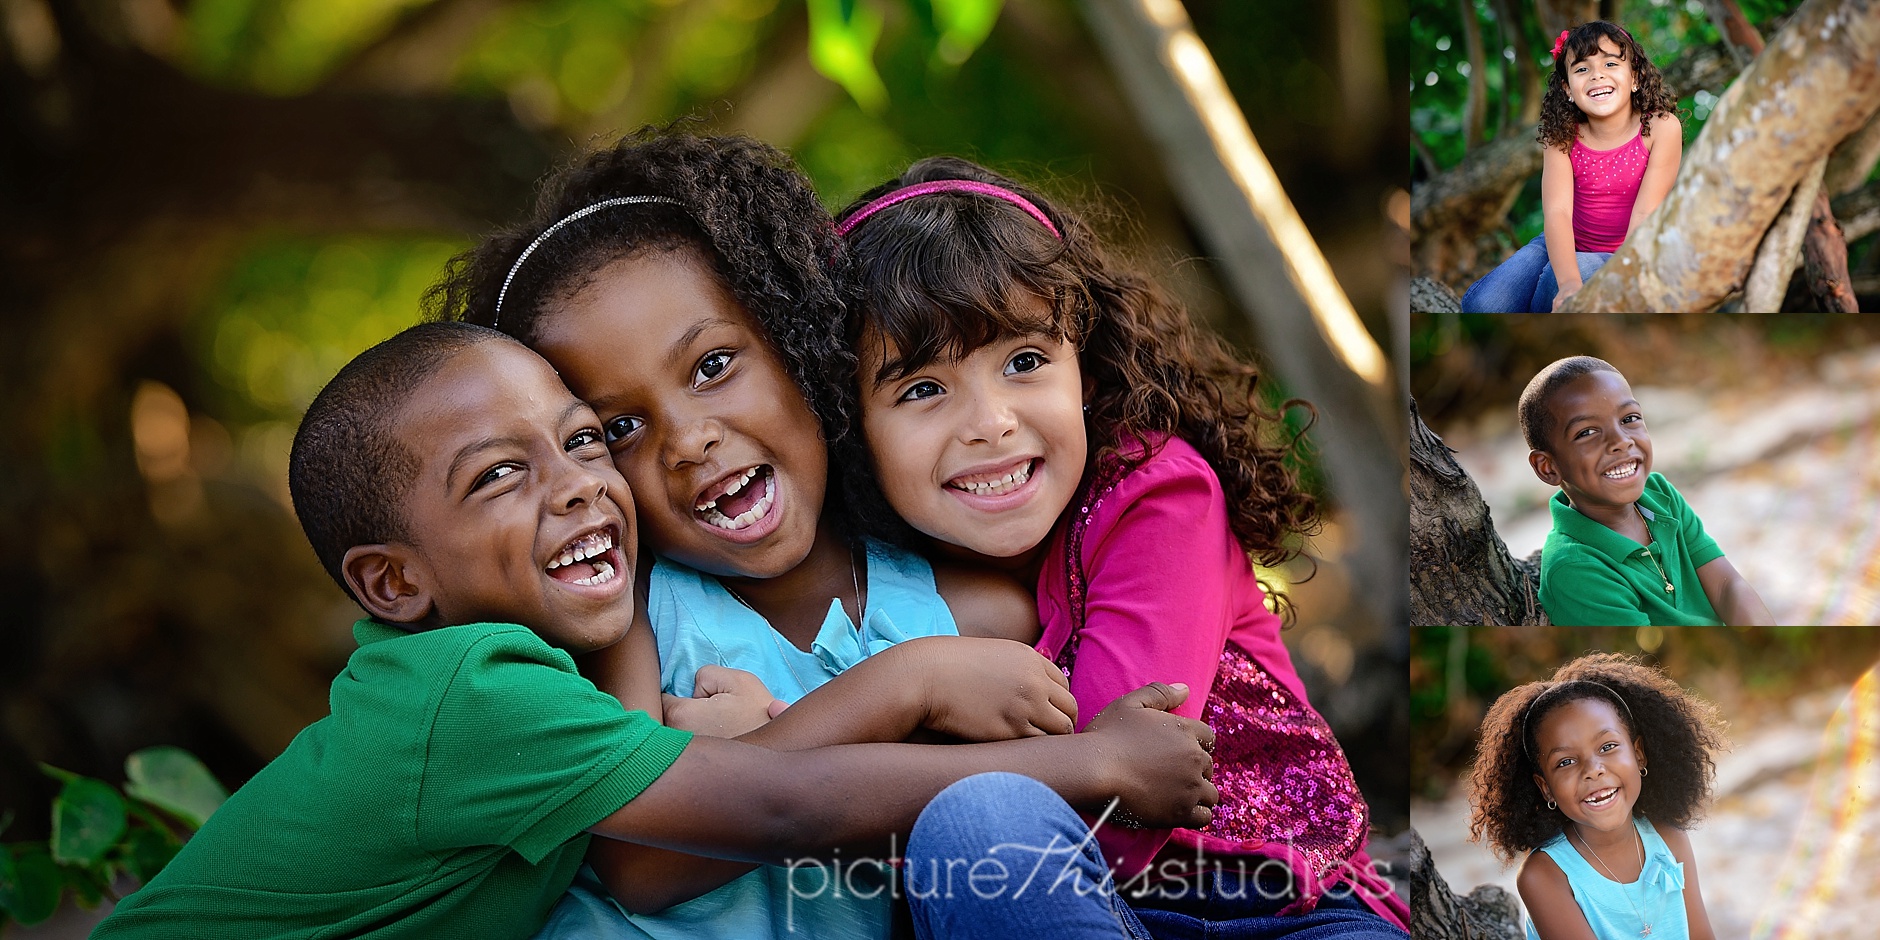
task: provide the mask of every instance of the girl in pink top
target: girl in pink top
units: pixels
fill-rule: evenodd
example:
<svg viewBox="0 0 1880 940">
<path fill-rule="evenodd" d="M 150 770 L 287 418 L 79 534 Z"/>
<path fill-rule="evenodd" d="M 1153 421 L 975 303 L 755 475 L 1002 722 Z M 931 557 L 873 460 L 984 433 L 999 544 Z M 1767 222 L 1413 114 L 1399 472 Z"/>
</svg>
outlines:
<svg viewBox="0 0 1880 940">
<path fill-rule="evenodd" d="M 850 333 L 859 354 L 863 441 L 849 441 L 849 457 L 875 473 L 846 475 L 851 513 L 876 532 L 946 555 L 982 561 L 1037 582 L 1043 634 L 1037 648 L 1065 668 L 1084 717 L 1122 692 L 1152 681 L 1184 684 L 1196 691 L 1176 712 L 1208 721 L 1217 731 L 1215 782 L 1223 794 L 1212 823 L 1202 830 L 1144 830 L 1113 816 L 1100 820 L 1096 837 L 1140 918 L 1159 937 L 1196 935 L 1232 921 L 1236 937 L 1276 937 L 1317 928 L 1336 936 L 1402 938 L 1407 912 L 1363 853 L 1369 815 L 1339 745 L 1310 703 L 1279 636 L 1281 627 L 1248 557 L 1270 566 L 1292 557 L 1317 524 L 1316 507 L 1288 468 L 1279 416 L 1258 406 L 1255 370 L 1197 328 L 1162 288 L 1116 263 L 1083 221 L 1028 190 L 967 161 L 932 157 L 868 194 L 839 216 L 864 293 Z"/>
<path fill-rule="evenodd" d="M 1682 131 L 1676 112 L 1676 100 L 1631 34 L 1610 22 L 1594 21 L 1561 33 L 1555 42 L 1553 72 L 1542 104 L 1538 138 L 1544 149 L 1542 180 L 1543 233 L 1471 287 L 1461 302 L 1464 312 L 1546 312 L 1555 309 L 1615 252 L 1638 224 L 1664 199 L 1674 180 L 1681 157 Z"/>
</svg>

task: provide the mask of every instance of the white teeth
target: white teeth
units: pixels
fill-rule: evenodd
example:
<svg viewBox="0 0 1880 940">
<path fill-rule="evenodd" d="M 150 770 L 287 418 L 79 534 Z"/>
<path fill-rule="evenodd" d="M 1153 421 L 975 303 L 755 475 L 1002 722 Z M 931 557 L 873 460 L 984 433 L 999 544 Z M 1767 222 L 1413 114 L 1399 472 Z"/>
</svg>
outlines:
<svg viewBox="0 0 1880 940">
<path fill-rule="evenodd" d="M 578 561 L 584 561 L 607 552 L 614 547 L 612 536 L 604 531 L 586 537 L 564 549 L 562 554 L 547 566 L 547 570 L 553 570 Z"/>
<path fill-rule="evenodd" d="M 774 503 L 774 477 L 767 477 L 765 483 L 765 493 L 752 507 L 735 518 L 728 517 L 717 509 L 716 500 L 699 508 L 706 522 L 716 527 L 728 530 L 735 531 L 749 526 L 765 517 Z"/>
<path fill-rule="evenodd" d="M 595 564 L 597 570 L 595 574 L 587 578 L 578 579 L 571 583 L 587 586 L 598 585 L 612 580 L 616 572 L 614 568 L 604 560 Z"/>
<path fill-rule="evenodd" d="M 1015 471 L 995 480 L 971 483 L 956 483 L 952 485 L 975 495 L 1001 495 L 1028 481 L 1033 464 L 1028 461 Z"/>
<path fill-rule="evenodd" d="M 695 512 L 705 512 L 712 509 L 719 500 L 735 495 L 743 489 L 758 473 L 758 467 L 751 467 L 742 476 L 735 480 L 720 494 L 702 502 L 695 506 Z"/>
<path fill-rule="evenodd" d="M 1638 461 L 1632 461 L 1612 469 L 1601 474 L 1610 479 L 1621 479 L 1626 478 L 1636 473 L 1639 467 Z"/>
</svg>

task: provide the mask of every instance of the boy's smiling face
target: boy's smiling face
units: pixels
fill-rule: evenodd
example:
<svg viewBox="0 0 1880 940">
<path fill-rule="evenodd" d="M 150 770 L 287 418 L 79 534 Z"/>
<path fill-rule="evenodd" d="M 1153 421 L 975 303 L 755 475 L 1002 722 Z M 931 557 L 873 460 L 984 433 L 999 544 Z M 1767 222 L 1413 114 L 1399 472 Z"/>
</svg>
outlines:
<svg viewBox="0 0 1880 940">
<path fill-rule="evenodd" d="M 1528 460 L 1539 479 L 1564 490 L 1572 504 L 1582 510 L 1630 506 L 1640 498 L 1652 466 L 1652 446 L 1642 411 L 1623 375 L 1601 369 L 1576 377 L 1552 392 L 1545 404 L 1552 418 L 1547 450 L 1531 450 Z"/>
<path fill-rule="evenodd" d="M 416 464 L 400 508 L 410 542 L 350 549 L 343 566 L 356 594 L 375 616 L 396 622 L 450 625 L 477 622 L 520 623 L 553 645 L 577 653 L 609 645 L 622 637 L 633 616 L 634 534 L 631 496 L 608 456 L 598 420 L 588 406 L 569 392 L 545 361 L 517 343 L 492 339 L 463 349 L 424 383 L 391 421 L 388 433 Z"/>
</svg>

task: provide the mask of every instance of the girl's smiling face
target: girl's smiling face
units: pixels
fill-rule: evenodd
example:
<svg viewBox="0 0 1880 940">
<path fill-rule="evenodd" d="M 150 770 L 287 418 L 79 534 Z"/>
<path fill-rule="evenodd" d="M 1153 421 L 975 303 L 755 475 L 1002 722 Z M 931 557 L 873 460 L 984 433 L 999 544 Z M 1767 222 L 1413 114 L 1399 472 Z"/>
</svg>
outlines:
<svg viewBox="0 0 1880 940">
<path fill-rule="evenodd" d="M 1541 771 L 1532 778 L 1546 799 L 1556 802 L 1563 814 L 1581 826 L 1609 832 L 1632 826 L 1632 807 L 1638 801 L 1646 760 L 1641 746 L 1613 705 L 1600 697 L 1579 698 L 1552 706 L 1536 726 L 1534 756 Z"/>
<path fill-rule="evenodd" d="M 872 332 L 862 343 L 862 426 L 884 496 L 899 515 L 923 534 L 978 556 L 1023 566 L 1047 538 L 1081 482 L 1088 451 L 1082 408 L 1084 392 L 1075 346 L 1060 338 L 1034 334 L 999 339 L 956 359 L 935 361 L 902 376 L 875 382 L 882 364 L 901 355 Z"/>
<path fill-rule="evenodd" d="M 1634 70 L 1621 49 L 1610 38 L 1600 37 L 1598 54 L 1568 64 L 1566 74 L 1569 98 L 1588 117 L 1607 117 L 1631 109 L 1632 94 L 1638 87 Z"/>
<path fill-rule="evenodd" d="M 637 254 L 608 265 L 572 298 L 546 312 L 537 329 L 536 349 L 557 368 L 570 388 L 595 408 L 615 464 L 636 496 L 642 533 L 654 551 L 713 575 L 772 579 L 793 569 L 809 554 L 822 510 L 828 465 L 820 423 L 756 323 L 700 257 L 690 249 Z"/>
</svg>

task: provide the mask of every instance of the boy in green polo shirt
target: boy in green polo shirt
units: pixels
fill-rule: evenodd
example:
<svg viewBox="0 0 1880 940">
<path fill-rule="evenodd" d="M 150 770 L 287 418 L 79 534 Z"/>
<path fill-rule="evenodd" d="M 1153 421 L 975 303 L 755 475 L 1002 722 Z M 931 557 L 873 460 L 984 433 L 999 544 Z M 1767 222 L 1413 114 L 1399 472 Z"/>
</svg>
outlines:
<svg viewBox="0 0 1880 940">
<path fill-rule="evenodd" d="M 432 323 L 409 329 L 349 363 L 310 406 L 290 456 L 290 485 L 301 524 L 327 571 L 371 615 L 353 628 L 360 646 L 332 687 L 330 715 L 303 730 L 282 754 L 232 796 L 161 873 L 122 901 L 93 937 L 529 937 L 567 888 L 593 834 L 697 854 L 776 863 L 905 832 L 925 803 L 948 784 L 978 772 L 1007 769 L 1039 778 L 1075 805 L 1098 806 L 1113 796 L 1158 826 L 1205 826 L 1216 791 L 1203 779 L 1211 736 L 1200 723 L 1160 713 L 1183 699 L 1182 691 L 1153 685 L 1123 698 L 1082 733 L 946 747 L 846 742 L 901 740 L 920 727 L 985 740 L 1070 721 L 1052 702 L 1063 676 L 1024 645 L 993 640 L 912 641 L 870 658 L 740 741 L 691 736 L 629 709 L 577 673 L 571 654 L 619 655 L 658 679 L 650 631 L 634 630 L 636 550 L 631 495 L 612 463 L 594 413 L 568 391 L 545 361 L 501 333 L 461 323 Z"/>
<path fill-rule="evenodd" d="M 1542 552 L 1539 598 L 1552 623 L 1560 625 L 1764 625 L 1774 622 L 1760 598 L 1704 531 L 1701 521 L 1666 478 L 1651 471 L 1653 450 L 1642 410 L 1623 375 L 1602 359 L 1580 356 L 1557 360 L 1535 375 L 1519 398 L 1519 417 L 1535 476 L 1560 490 L 1550 502 L 1553 526 Z"/>
</svg>

